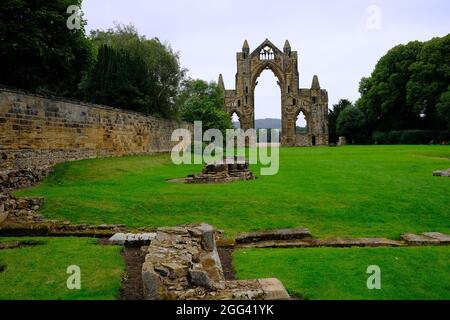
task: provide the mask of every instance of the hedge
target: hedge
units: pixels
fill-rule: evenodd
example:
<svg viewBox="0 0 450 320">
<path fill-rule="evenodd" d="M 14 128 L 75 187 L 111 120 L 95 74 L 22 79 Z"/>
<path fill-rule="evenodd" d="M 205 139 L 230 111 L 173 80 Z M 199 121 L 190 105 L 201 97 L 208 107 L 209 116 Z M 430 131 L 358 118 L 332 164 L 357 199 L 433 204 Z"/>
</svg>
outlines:
<svg viewBox="0 0 450 320">
<path fill-rule="evenodd" d="M 407 130 L 405 131 L 377 132 L 374 132 L 372 138 L 374 144 L 441 144 L 444 142 L 450 143 L 450 132 L 441 131 L 421 130 Z"/>
</svg>

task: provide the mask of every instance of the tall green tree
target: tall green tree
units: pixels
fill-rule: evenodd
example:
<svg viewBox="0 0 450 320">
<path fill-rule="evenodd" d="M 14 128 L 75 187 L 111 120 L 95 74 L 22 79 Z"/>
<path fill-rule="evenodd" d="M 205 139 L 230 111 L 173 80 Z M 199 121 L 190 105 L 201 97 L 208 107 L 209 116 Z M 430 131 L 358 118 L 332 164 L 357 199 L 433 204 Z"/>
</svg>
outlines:
<svg viewBox="0 0 450 320">
<path fill-rule="evenodd" d="M 363 78 L 360 83 L 360 89 L 361 97 L 356 104 L 367 115 L 369 130 L 385 132 L 396 130 L 418 129 L 439 130 L 445 128 L 445 121 L 437 111 L 436 106 L 442 94 L 446 91 L 450 81 L 450 34 L 441 38 L 435 38 L 424 43 L 416 41 L 394 47 L 378 62 L 371 76 L 367 78 Z"/>
<path fill-rule="evenodd" d="M 130 53 L 122 49 L 118 50 L 104 45 L 99 49 L 97 60 L 84 87 L 85 95 L 86 100 L 115 107 L 128 109 L 146 113 L 148 105 L 147 104 L 150 99 L 148 95 L 151 87 L 149 74 L 144 61 L 138 57 L 131 56 Z"/>
<path fill-rule="evenodd" d="M 417 41 L 411 42 L 406 45 L 400 45 L 393 48 L 383 57 L 378 62 L 370 78 L 363 78 L 360 83 L 360 89 L 361 97 L 356 104 L 367 116 L 369 126 L 373 129 L 384 131 L 410 129 L 416 128 L 420 119 L 420 115 L 406 102 L 406 90 L 407 84 L 411 76 L 410 66 L 416 61 L 423 44 Z"/>
<path fill-rule="evenodd" d="M 127 52 L 131 60 L 143 62 L 143 68 L 148 79 L 143 87 L 138 85 L 137 88 L 142 93 L 145 98 L 142 106 L 138 108 L 145 113 L 164 117 L 173 118 L 178 115 L 177 105 L 175 103 L 175 99 L 180 88 L 181 81 L 184 77 L 186 70 L 181 68 L 178 54 L 173 52 L 169 45 L 161 43 L 157 38 L 151 39 L 139 35 L 135 27 L 131 25 L 116 25 L 115 27 L 106 31 L 95 30 L 91 32 L 91 38 L 98 51 L 105 45 L 117 52 L 122 51 Z M 92 92 L 92 81 L 91 76 L 85 79 L 82 86 L 85 89 L 90 88 L 86 93 L 86 98 L 92 97 L 89 92 Z M 132 96 L 125 96 L 123 106 L 132 109 L 136 109 Z M 98 91 L 104 90 L 100 95 L 105 96 L 110 94 L 114 94 L 114 88 L 110 87 L 97 88 Z M 124 81 L 133 82 L 133 79 L 123 78 Z"/>
<path fill-rule="evenodd" d="M 445 121 L 447 125 L 447 128 L 450 132 L 450 86 L 449 86 L 446 92 L 443 93 L 440 98 L 437 104 L 437 114 Z"/>
<path fill-rule="evenodd" d="M 0 84 L 7 85 L 35 91 L 48 92 L 76 98 L 78 85 L 81 81 L 84 70 L 93 62 L 94 56 L 93 49 L 85 34 L 84 27 L 86 23 L 81 14 L 80 29 L 69 30 L 66 23 L 70 16 L 67 12 L 68 6 L 75 5 L 81 7 L 81 0 L 59 0 L 45 1 L 23 0 L 1 0 L 0 8 Z"/>
<path fill-rule="evenodd" d="M 333 109 L 329 111 L 328 119 L 329 129 L 329 139 L 330 143 L 334 143 L 337 142 L 339 135 L 338 137 L 337 130 L 337 120 L 341 112 L 347 107 L 352 105 L 352 104 L 349 100 L 345 99 L 341 99 L 337 104 L 333 105 Z"/>
<path fill-rule="evenodd" d="M 366 120 L 363 112 L 359 108 L 349 105 L 340 113 L 337 122 L 337 134 L 340 136 L 345 136 L 349 142 L 353 144 L 364 142 L 365 134 Z"/>
<path fill-rule="evenodd" d="M 224 92 L 216 83 L 212 82 L 208 83 L 202 80 L 189 80 L 184 82 L 183 87 L 178 97 L 177 102 L 180 107 L 183 120 L 190 122 L 199 121 L 203 121 L 203 130 L 214 129 L 221 130 L 224 134 L 226 129 L 232 129 L 231 116 L 223 110 Z"/>
<path fill-rule="evenodd" d="M 447 91 L 448 86 L 450 83 L 450 34 L 442 38 L 435 38 L 427 42 L 425 42 L 416 60 L 410 67 L 411 76 L 407 84 L 407 104 L 411 106 L 416 114 L 421 114 L 423 118 L 425 128 L 432 129 L 439 129 L 445 127 L 445 122 L 436 112 L 436 106 L 443 92 Z"/>
</svg>

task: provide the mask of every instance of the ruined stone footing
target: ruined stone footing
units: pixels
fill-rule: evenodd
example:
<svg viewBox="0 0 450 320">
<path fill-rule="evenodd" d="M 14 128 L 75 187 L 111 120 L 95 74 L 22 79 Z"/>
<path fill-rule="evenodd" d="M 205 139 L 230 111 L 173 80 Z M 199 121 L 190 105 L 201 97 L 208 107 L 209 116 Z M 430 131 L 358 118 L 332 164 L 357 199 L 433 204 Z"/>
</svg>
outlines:
<svg viewBox="0 0 450 320">
<path fill-rule="evenodd" d="M 215 229 L 207 224 L 170 228 L 158 228 L 155 238 L 148 247 L 145 261 L 142 267 L 142 276 L 145 298 L 149 300 L 238 300 L 290 299 L 290 297 L 281 282 L 276 279 L 266 279 L 235 281 L 226 281 L 215 243 Z"/>
<path fill-rule="evenodd" d="M 446 169 L 448 170 L 436 171 L 434 171 L 433 174 L 433 176 L 448 177 L 450 177 L 450 169 Z"/>
<path fill-rule="evenodd" d="M 302 228 L 298 229 L 284 229 L 260 232 L 242 233 L 237 236 L 235 240 L 225 239 L 219 239 L 219 247 L 254 248 L 298 248 L 321 247 L 395 247 L 410 246 L 433 245 L 450 245 L 450 235 L 446 235 L 438 232 L 430 232 L 419 235 L 411 234 L 403 234 L 400 240 L 393 240 L 385 238 L 356 238 L 340 237 L 324 239 L 319 239 L 313 238 L 308 229 Z"/>
<path fill-rule="evenodd" d="M 406 245 L 402 242 L 383 238 L 334 238 L 332 239 L 309 239 L 301 240 L 263 241 L 251 243 L 239 244 L 236 246 L 239 248 L 302 248 L 325 247 L 336 247 L 340 248 L 349 247 L 398 247 Z"/>
<path fill-rule="evenodd" d="M 253 174 L 249 169 L 249 163 L 244 159 L 237 157 L 224 157 L 224 159 L 215 163 L 206 165 L 200 174 L 188 176 L 184 181 L 185 183 L 194 184 L 223 183 L 227 183 L 240 180 L 253 180 L 256 178 Z"/>
<path fill-rule="evenodd" d="M 403 234 L 401 238 L 404 241 L 409 245 L 413 246 L 440 245 L 449 245 L 450 243 L 450 235 L 446 235 L 441 233 L 435 232 L 430 232 L 426 233 L 422 233 L 421 235 L 412 234 L 410 233 L 406 234 Z"/>
<path fill-rule="evenodd" d="M 283 229 L 268 231 L 262 231 L 247 233 L 242 233 L 237 236 L 235 240 L 237 244 L 241 244 L 259 242 L 264 241 L 283 240 L 281 241 L 293 240 L 306 239 L 311 238 L 311 234 L 309 230 L 305 228 L 300 228 L 296 229 Z"/>
</svg>

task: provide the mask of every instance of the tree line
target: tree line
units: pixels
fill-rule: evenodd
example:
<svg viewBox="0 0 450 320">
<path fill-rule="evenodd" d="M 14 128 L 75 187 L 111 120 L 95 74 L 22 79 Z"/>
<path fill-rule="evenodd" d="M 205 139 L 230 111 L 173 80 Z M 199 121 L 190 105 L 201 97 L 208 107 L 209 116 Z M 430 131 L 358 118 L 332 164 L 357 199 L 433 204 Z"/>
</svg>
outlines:
<svg viewBox="0 0 450 320">
<path fill-rule="evenodd" d="M 346 136 L 350 142 L 359 143 L 440 143 L 450 141 L 450 63 L 450 34 L 444 37 L 437 37 L 425 42 L 414 41 L 404 45 L 399 45 L 393 48 L 384 56 L 380 59 L 370 77 L 361 78 L 359 89 L 361 96 L 354 104 L 344 98 L 329 111 L 330 137 L 330 142 L 336 142 L 339 136 Z"/>
<path fill-rule="evenodd" d="M 117 24 L 108 30 L 92 30 L 88 36 L 85 29 L 86 21 L 81 11 L 79 16 L 80 28 L 71 30 L 67 26 L 68 15 L 67 8 L 73 4 L 81 8 L 82 0 L 62 0 L 44 1 L 22 0 L 2 0 L 0 6 L 0 84 L 20 88 L 38 93 L 56 95 L 135 111 L 154 116 L 190 121 L 203 120 L 207 122 L 206 128 L 213 126 L 221 128 L 231 127 L 231 119 L 222 111 L 223 101 L 223 93 L 216 83 L 210 83 L 200 80 L 191 80 L 186 77 L 187 70 L 181 67 L 178 53 L 173 51 L 169 44 L 163 43 L 157 38 L 148 39 L 144 36 L 140 35 L 134 26 Z"/>
</svg>

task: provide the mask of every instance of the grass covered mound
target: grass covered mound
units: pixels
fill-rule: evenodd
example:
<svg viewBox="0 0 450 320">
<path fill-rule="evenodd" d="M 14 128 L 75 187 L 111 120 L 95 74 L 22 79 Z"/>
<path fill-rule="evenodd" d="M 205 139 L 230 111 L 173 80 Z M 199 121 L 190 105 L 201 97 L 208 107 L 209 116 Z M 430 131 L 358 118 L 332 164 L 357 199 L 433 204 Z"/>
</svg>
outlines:
<svg viewBox="0 0 450 320">
<path fill-rule="evenodd" d="M 172 226 L 187 223 L 206 222 L 226 231 L 229 236 L 242 231 L 296 227 L 309 227 L 314 236 L 376 236 L 399 237 L 400 233 L 438 231 L 450 234 L 450 179 L 433 177 L 432 171 L 450 167 L 450 146 L 352 146 L 339 148 L 281 148 L 280 153 L 280 172 L 273 176 L 259 176 L 258 180 L 212 185 L 191 185 L 168 183 L 166 179 L 181 178 L 201 171 L 201 165 L 173 165 L 169 155 L 98 159 L 81 161 L 57 165 L 54 173 L 39 186 L 16 193 L 20 196 L 45 196 L 45 203 L 42 212 L 46 218 L 68 220 L 76 223 L 99 224 L 125 224 L 129 226 Z M 260 171 L 258 166 L 252 164 L 251 169 L 258 176 Z"/>
<path fill-rule="evenodd" d="M 124 262 L 120 253 L 121 247 L 113 246 L 104 246 L 97 244 L 97 239 L 83 238 L 30 238 L 24 239 L 0 238 L 0 242 L 19 240 L 38 240 L 41 244 L 33 246 L 11 249 L 0 250 L 0 265 L 4 265 L 4 270 L 0 274 L 0 300 L 52 300 L 61 299 L 65 300 L 88 299 L 118 299 L 122 275 L 124 271 Z M 67 279 L 72 274 L 67 274 L 67 268 L 72 265 L 80 266 L 81 273 L 81 290 L 68 290 L 67 285 Z"/>
<path fill-rule="evenodd" d="M 234 253 L 234 266 L 239 279 L 276 277 L 281 280 L 291 294 L 308 299 L 332 300 L 375 299 L 416 299 L 420 300 L 433 299 L 450 299 L 450 247 L 411 247 L 409 248 L 357 248 L 343 249 L 331 248 L 309 249 L 262 249 L 240 250 Z M 367 280 L 370 275 L 365 272 L 370 265 L 378 265 L 381 269 L 381 290 L 368 290 L 367 285 Z"/>
</svg>

